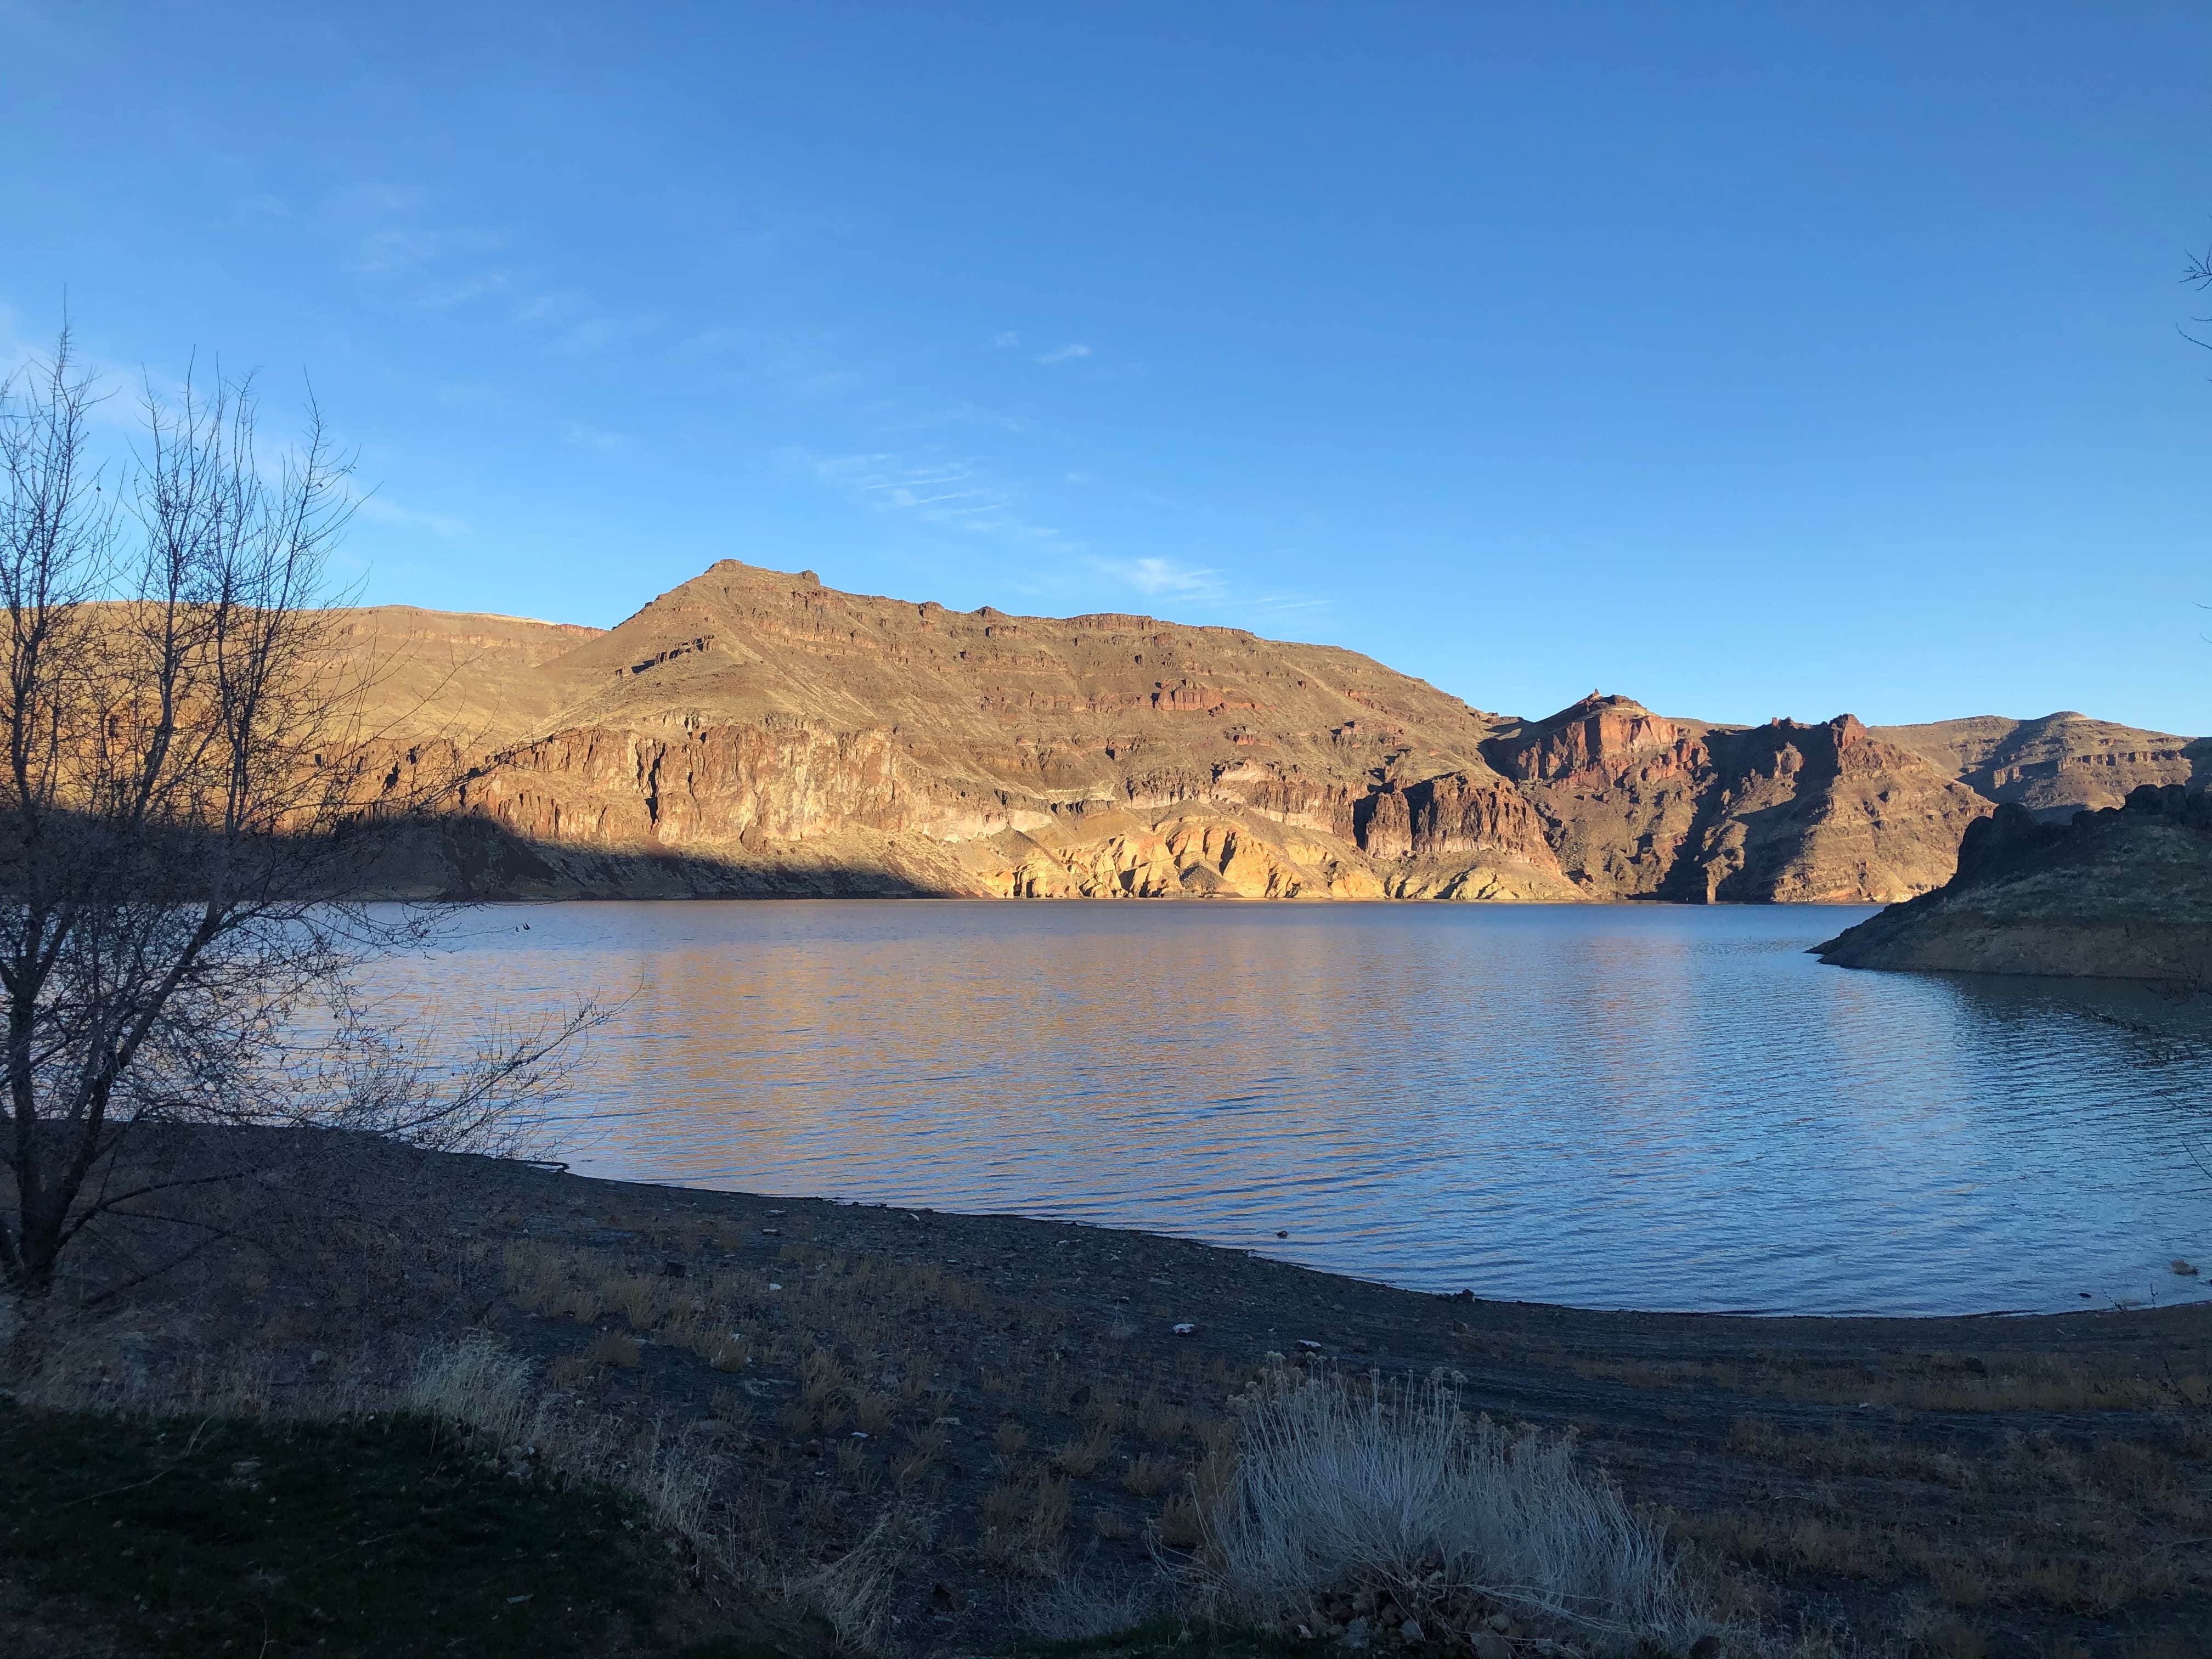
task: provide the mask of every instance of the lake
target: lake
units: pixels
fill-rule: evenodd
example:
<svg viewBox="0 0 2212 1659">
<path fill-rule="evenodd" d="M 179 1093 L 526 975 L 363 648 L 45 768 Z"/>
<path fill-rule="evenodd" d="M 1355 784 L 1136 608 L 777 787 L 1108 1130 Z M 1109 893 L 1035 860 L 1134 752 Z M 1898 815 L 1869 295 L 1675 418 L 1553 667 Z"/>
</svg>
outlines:
<svg viewBox="0 0 2212 1659">
<path fill-rule="evenodd" d="M 459 914 L 448 949 L 378 970 L 412 1028 L 441 1042 L 482 1019 L 526 1020 L 589 994 L 635 998 L 592 1041 L 556 1127 L 565 1156 L 583 1173 L 714 1188 L 1048 1217 L 1155 1230 L 1411 1287 L 1592 1307 L 1814 1313 L 2044 1310 L 2201 1298 L 2205 1281 L 2173 1275 L 2168 1261 L 2212 1255 L 2212 1028 L 2193 1010 L 2137 990 L 2047 981 L 1873 974 L 1823 967 L 1805 949 L 1869 913 L 1863 908 L 1173 902 L 696 902 L 495 906 Z"/>
</svg>

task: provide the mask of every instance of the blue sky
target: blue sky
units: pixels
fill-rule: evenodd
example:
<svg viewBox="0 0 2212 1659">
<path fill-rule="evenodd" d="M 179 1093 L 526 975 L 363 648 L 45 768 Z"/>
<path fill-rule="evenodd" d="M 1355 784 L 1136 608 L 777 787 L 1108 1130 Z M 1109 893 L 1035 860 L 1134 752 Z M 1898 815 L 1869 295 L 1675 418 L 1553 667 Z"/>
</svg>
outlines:
<svg viewBox="0 0 2212 1659">
<path fill-rule="evenodd" d="M 609 624 L 720 556 L 818 573 L 843 588 L 1017 611 L 1133 610 L 1352 646 L 1491 709 L 1540 714 L 1596 686 L 1709 720 L 2035 714 L 2063 706 L 2171 731 L 2211 731 L 2212 359 L 2179 331 L 2212 302 L 2179 284 L 2185 254 L 2212 243 L 2211 9 L 2202 4 L 1507 5 L 128 6 L 0 0 L 0 354 L 35 347 L 69 307 L 96 360 L 173 375 L 191 351 L 262 373 L 271 416 L 289 414 L 306 373 L 375 488 L 348 543 L 369 598 Z"/>
</svg>

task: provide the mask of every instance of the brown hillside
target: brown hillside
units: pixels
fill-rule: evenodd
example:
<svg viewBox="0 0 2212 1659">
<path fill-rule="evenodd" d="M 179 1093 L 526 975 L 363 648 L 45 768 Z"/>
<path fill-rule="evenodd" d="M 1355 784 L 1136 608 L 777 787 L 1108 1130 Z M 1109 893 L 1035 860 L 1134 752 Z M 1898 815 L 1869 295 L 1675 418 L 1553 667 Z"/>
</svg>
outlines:
<svg viewBox="0 0 2212 1659">
<path fill-rule="evenodd" d="M 1935 766 L 1994 802 L 2021 805 L 2040 817 L 2063 819 L 2077 810 L 2116 807 L 2137 787 L 2190 783 L 2212 774 L 2212 754 L 2188 738 L 2135 728 L 2063 711 L 2027 721 L 1984 715 L 1926 725 L 1872 728 L 1872 735 L 1919 754 Z"/>
<path fill-rule="evenodd" d="M 1540 722 L 1492 715 L 1352 652 L 1123 614 L 1042 619 L 842 593 L 817 580 L 725 561 L 607 631 L 392 607 L 348 613 L 348 651 L 376 666 L 379 719 L 429 760 L 455 752 L 470 769 L 457 827 L 394 878 L 406 890 L 485 894 L 930 893 L 983 896 L 1196 896 L 1885 902 L 1936 888 L 1951 877 L 1963 828 L 1991 807 L 1958 773 L 2040 763 L 2029 739 L 1929 737 L 1978 723 L 1869 732 L 1852 718 L 1740 729 L 1661 716 L 1626 698 L 1594 696 Z"/>
<path fill-rule="evenodd" d="M 783 890 L 883 890 L 885 876 L 920 890 L 1001 896 L 1429 896 L 1574 899 L 1534 809 L 1480 755 L 1495 720 L 1355 653 L 1118 613 L 1045 620 L 846 594 L 798 577 L 725 562 L 604 634 L 533 662 L 524 649 L 423 650 L 451 686 L 417 716 L 388 707 L 394 725 L 418 717 L 427 735 L 456 736 L 485 703 L 505 703 L 486 730 L 501 756 L 465 793 L 465 809 L 536 848 L 577 853 L 670 854 Z M 592 873 L 557 857 L 524 890 L 592 887 Z M 409 623 L 423 613 L 363 613 L 368 629 Z M 374 648 L 404 656 L 421 642 L 378 637 Z M 407 691 L 431 678 L 427 669 L 392 677 Z"/>
<path fill-rule="evenodd" d="M 1538 804 L 1569 878 L 1601 897 L 1651 896 L 1699 902 L 1888 902 L 1928 890 L 1950 877 L 1964 828 L 1991 806 L 1909 750 L 1877 739 L 1849 714 L 1819 726 L 1778 720 L 1759 728 L 1723 727 L 1662 717 L 1625 697 L 1592 696 L 1556 716 L 1513 726 L 1486 744 L 1485 753 Z"/>
</svg>

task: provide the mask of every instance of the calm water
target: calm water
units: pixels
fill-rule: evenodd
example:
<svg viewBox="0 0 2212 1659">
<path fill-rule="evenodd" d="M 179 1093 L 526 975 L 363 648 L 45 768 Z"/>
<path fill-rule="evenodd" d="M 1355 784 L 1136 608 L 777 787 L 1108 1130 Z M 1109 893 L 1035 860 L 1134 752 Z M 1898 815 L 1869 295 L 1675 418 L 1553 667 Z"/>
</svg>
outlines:
<svg viewBox="0 0 2212 1659">
<path fill-rule="evenodd" d="M 2042 1310 L 2201 1297 L 2203 1283 L 2170 1273 L 2172 1257 L 2212 1262 L 2212 1186 L 2187 1151 L 2212 1162 L 2212 1030 L 2147 994 L 2029 981 L 1863 974 L 1820 966 L 1803 951 L 1867 912 L 1830 908 L 905 902 L 608 903 L 499 907 L 462 915 L 449 952 L 389 970 L 388 988 L 427 1028 L 531 1016 L 588 994 L 638 994 L 617 1025 L 595 1037 L 562 1127 L 577 1168 L 627 1178 L 1140 1225 L 1406 1285 L 1590 1306 L 1817 1312 Z"/>
</svg>

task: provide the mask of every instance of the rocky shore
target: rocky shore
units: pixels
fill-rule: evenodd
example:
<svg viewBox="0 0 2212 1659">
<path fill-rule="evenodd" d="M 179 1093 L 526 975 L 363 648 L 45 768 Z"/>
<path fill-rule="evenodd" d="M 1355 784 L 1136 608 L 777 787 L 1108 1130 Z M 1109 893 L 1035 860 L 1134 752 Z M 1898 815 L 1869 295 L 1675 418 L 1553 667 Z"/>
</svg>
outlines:
<svg viewBox="0 0 2212 1659">
<path fill-rule="evenodd" d="M 2010 804 L 1967 829 L 1954 877 L 1939 889 L 1881 912 L 1814 949 L 1823 960 L 1844 967 L 2112 978 L 2153 981 L 2192 991 L 2212 988 L 2212 793 L 2144 785 L 2133 791 L 2121 807 L 2075 814 L 2065 823 L 2039 819 L 2024 807 Z"/>
</svg>

